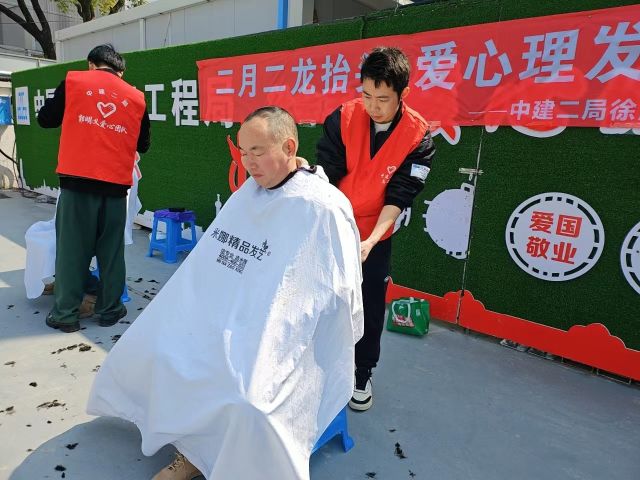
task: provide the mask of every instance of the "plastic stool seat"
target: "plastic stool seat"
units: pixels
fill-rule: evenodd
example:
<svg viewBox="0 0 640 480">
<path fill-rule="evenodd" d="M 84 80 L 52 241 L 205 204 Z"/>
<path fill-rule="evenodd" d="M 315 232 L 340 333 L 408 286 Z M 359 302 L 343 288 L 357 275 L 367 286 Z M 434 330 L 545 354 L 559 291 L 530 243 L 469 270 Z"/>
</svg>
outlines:
<svg viewBox="0 0 640 480">
<path fill-rule="evenodd" d="M 327 443 L 334 437 L 337 435 L 341 435 L 342 446 L 344 451 L 347 452 L 354 446 L 354 440 L 349 436 L 348 431 L 346 406 L 345 408 L 343 408 L 329 425 L 317 441 L 313 448 L 312 453 L 314 453 Z"/>
<path fill-rule="evenodd" d="M 147 256 L 152 257 L 154 249 L 163 253 L 163 258 L 166 263 L 177 263 L 177 252 L 191 250 L 196 246 L 195 214 L 192 211 L 174 212 L 165 209 L 155 211 L 149 249 Z M 191 239 L 187 240 L 182 237 L 182 224 L 189 224 L 191 232 Z M 166 226 L 166 234 L 165 238 L 158 238 L 158 222 L 163 222 Z"/>
</svg>

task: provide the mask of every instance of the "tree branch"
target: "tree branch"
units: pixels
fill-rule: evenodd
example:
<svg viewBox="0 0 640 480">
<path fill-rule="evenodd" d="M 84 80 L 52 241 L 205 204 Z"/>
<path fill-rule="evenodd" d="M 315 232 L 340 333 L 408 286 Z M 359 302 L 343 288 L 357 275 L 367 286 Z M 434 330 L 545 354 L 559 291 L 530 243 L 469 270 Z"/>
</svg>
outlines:
<svg viewBox="0 0 640 480">
<path fill-rule="evenodd" d="M 23 14 L 24 18 L 25 21 L 39 31 L 33 18 L 27 6 L 26 5 L 25 0 L 17 0 L 18 4 L 19 7 Z"/>
<path fill-rule="evenodd" d="M 83 20 L 85 22 L 95 19 L 95 13 L 93 5 L 91 0 L 75 0 L 76 7 L 80 16 Z"/>
<path fill-rule="evenodd" d="M 117 0 L 117 2 L 109 9 L 108 14 L 110 15 L 119 12 L 125 5 L 125 0 Z"/>
<path fill-rule="evenodd" d="M 31 0 L 31 3 L 34 10 L 35 11 L 41 26 L 41 31 L 46 35 L 48 31 L 48 35 L 51 36 L 50 26 L 46 17 L 40 5 L 38 0 Z"/>
<path fill-rule="evenodd" d="M 35 26 L 35 24 L 29 24 L 26 20 L 15 13 L 10 9 L 2 4 L 0 4 L 0 13 L 5 15 L 18 24 L 23 28 L 29 33 L 35 37 L 36 32 L 39 33 L 39 30 Z"/>
<path fill-rule="evenodd" d="M 37 0 L 31 0 L 31 4 L 36 12 L 41 23 L 42 28 L 38 28 L 38 26 L 34 20 L 27 7 L 24 0 L 18 0 L 18 6 L 25 16 L 23 18 L 6 6 L 0 3 L 0 13 L 4 14 L 19 25 L 28 33 L 35 38 L 40 45 L 46 58 L 55 59 L 56 57 L 55 47 L 52 38 L 50 26 Z"/>
</svg>

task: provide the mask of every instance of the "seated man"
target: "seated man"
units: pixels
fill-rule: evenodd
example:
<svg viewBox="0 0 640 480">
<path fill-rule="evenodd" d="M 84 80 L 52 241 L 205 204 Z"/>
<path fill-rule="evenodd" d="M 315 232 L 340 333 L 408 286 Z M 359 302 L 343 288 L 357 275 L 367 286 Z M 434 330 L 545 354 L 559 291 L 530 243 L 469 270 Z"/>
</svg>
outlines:
<svg viewBox="0 0 640 480">
<path fill-rule="evenodd" d="M 201 473 L 213 480 L 250 479 L 309 480 L 309 458 L 316 440 L 349 400 L 353 388 L 354 344 L 362 335 L 361 270 L 358 233 L 349 202 L 343 194 L 309 168 L 297 167 L 298 138 L 295 122 L 287 112 L 277 107 L 264 107 L 248 116 L 237 134 L 243 163 L 251 177 L 232 195 L 194 249 L 164 287 L 112 349 L 98 373 L 89 400 L 89 414 L 115 416 L 134 422 L 142 433 L 142 453 L 151 455 L 170 442 L 181 452 L 176 461 L 156 475 L 155 480 L 190 479 Z"/>
</svg>

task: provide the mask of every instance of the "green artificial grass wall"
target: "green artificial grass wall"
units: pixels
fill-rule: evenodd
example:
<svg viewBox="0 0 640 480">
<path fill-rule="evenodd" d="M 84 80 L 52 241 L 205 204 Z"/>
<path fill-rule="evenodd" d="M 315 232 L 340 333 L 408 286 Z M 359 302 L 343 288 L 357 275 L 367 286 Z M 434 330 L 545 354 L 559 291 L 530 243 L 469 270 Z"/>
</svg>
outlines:
<svg viewBox="0 0 640 480">
<path fill-rule="evenodd" d="M 500 127 L 496 132 L 484 134 L 480 167 L 483 173 L 479 178 L 476 192 L 473 228 L 465 287 L 490 310 L 501 312 L 566 330 L 573 324 L 603 323 L 611 333 L 624 339 L 628 347 L 640 350 L 640 295 L 633 290 L 624 278 L 620 264 L 620 253 L 626 234 L 640 219 L 640 168 L 638 164 L 638 150 L 640 139 L 637 135 L 604 135 L 596 129 L 571 128 L 554 137 L 541 139 L 528 137 L 510 128 Z M 556 282 L 540 280 L 522 271 L 510 257 L 505 245 L 505 231 L 508 219 L 516 207 L 526 199 L 543 192 L 562 192 L 578 197 L 590 205 L 601 219 L 605 233 L 604 249 L 597 263 L 585 274 L 572 280 Z"/>
<path fill-rule="evenodd" d="M 466 288 L 489 309 L 564 329 L 576 324 L 602 322 L 632 348 L 640 349 L 640 296 L 624 281 L 619 262 L 620 245 L 629 229 L 640 220 L 640 170 L 637 165 L 638 137 L 631 135 L 603 135 L 596 129 L 569 128 L 558 136 L 545 139 L 531 138 L 504 126 L 491 134 L 478 127 L 463 127 L 460 143 L 451 146 L 442 136 L 435 137 L 438 152 L 424 190 L 415 201 L 409 226 L 403 227 L 394 238 L 393 273 L 394 282 L 437 295 Z M 230 160 L 225 136 L 236 136 L 238 124 L 228 129 L 218 123 L 176 127 L 172 112 L 172 80 L 197 80 L 196 60 L 292 49 L 358 39 L 431 30 L 635 4 L 626 0 L 450 0 L 378 12 L 359 18 L 240 37 L 126 54 L 128 66 L 125 79 L 143 91 L 148 84 L 164 84 L 164 91 L 158 94 L 157 112 L 166 115 L 166 121 L 152 121 L 152 149 L 142 157 L 140 195 L 145 210 L 153 210 L 169 206 L 183 206 L 195 210 L 200 225 L 207 226 L 213 218 L 216 193 L 225 201 L 229 198 L 228 173 Z M 565 192 L 582 198 L 598 212 L 605 227 L 606 239 L 603 253 L 596 266 L 580 278 L 565 282 L 544 282 L 525 273 L 509 258 L 504 239 L 506 222 L 514 208 L 527 197 L 548 191 Z M 86 69 L 85 62 L 74 62 L 13 74 L 13 87 L 29 86 L 31 126 L 15 125 L 18 158 L 22 160 L 27 183 L 32 187 L 59 185 L 55 174 L 59 129 L 43 130 L 36 124 L 32 95 L 56 87 L 70 69 Z M 482 147 L 480 166 L 484 173 L 477 180 L 469 259 L 457 260 L 438 247 L 424 230 L 425 201 L 433 200 L 443 190 L 458 188 L 469 179 L 457 169 L 475 167 L 481 137 Z M 300 154 L 314 162 L 316 141 L 323 132 L 320 126 L 300 126 Z M 147 104 L 151 111 L 151 95 L 146 92 Z"/>
</svg>

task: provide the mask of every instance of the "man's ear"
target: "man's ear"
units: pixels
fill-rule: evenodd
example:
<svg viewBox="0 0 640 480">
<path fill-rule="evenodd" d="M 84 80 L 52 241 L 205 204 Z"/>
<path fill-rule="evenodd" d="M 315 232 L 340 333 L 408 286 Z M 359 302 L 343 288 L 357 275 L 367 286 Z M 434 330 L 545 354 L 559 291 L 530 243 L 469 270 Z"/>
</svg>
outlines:
<svg viewBox="0 0 640 480">
<path fill-rule="evenodd" d="M 407 85 L 402 91 L 400 95 L 400 99 L 401 101 L 405 99 L 408 94 L 409 94 L 410 89 Z"/>
<path fill-rule="evenodd" d="M 289 137 L 285 141 L 283 145 L 283 149 L 284 153 L 288 156 L 294 156 L 296 155 L 297 147 L 296 142 L 294 138 Z"/>
</svg>

